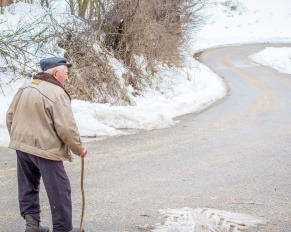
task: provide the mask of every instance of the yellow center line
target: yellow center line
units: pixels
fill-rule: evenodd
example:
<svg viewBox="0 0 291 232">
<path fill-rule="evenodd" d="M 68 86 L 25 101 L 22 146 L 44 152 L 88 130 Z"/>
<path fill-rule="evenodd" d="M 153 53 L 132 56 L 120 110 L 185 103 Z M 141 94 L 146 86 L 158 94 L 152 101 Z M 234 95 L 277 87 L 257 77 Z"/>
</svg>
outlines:
<svg viewBox="0 0 291 232">
<path fill-rule="evenodd" d="M 227 66 L 229 70 L 244 78 L 251 86 L 258 90 L 259 95 L 260 93 L 260 98 L 250 106 L 248 111 L 250 116 L 255 119 L 255 118 L 259 117 L 260 113 L 269 111 L 276 110 L 278 107 L 278 98 L 276 93 L 274 90 L 266 81 L 257 79 L 253 76 L 249 74 L 241 69 L 236 67 L 229 61 L 231 56 L 232 56 L 239 51 L 235 51 L 224 55 L 222 61 L 226 67 Z"/>
</svg>

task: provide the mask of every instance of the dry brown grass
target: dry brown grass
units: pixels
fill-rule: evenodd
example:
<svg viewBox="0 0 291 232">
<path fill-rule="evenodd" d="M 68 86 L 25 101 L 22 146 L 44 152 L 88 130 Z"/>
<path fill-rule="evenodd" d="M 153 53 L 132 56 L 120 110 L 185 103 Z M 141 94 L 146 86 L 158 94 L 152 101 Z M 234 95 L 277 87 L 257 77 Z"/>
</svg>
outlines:
<svg viewBox="0 0 291 232">
<path fill-rule="evenodd" d="M 186 24 L 189 22 L 192 12 L 190 11 L 193 4 L 187 4 L 187 1 L 181 0 L 118 0 L 115 4 L 110 12 L 106 15 L 106 19 L 102 28 L 106 35 L 105 45 L 109 49 L 114 50 L 115 54 L 118 58 L 123 60 L 126 66 L 133 70 L 138 74 L 139 67 L 136 67 L 136 63 L 134 57 L 136 55 L 142 55 L 147 61 L 147 69 L 151 75 L 154 71 L 154 61 L 161 61 L 170 65 L 178 66 L 181 64 L 179 48 L 183 44 L 184 40 L 183 32 Z M 193 1 L 195 4 L 201 1 Z"/>
<path fill-rule="evenodd" d="M 0 0 L 0 7 L 2 7 L 10 5 L 13 3 L 13 0 Z"/>
<path fill-rule="evenodd" d="M 96 52 L 93 47 L 93 43 L 85 42 L 88 38 L 86 35 L 79 34 L 78 37 L 71 37 L 71 34 L 69 40 L 67 35 L 65 40 L 63 40 L 62 45 L 66 52 L 65 57 L 74 65 L 70 70 L 70 81 L 67 86 L 68 90 L 72 94 L 73 98 L 77 98 L 83 100 L 88 100 L 93 102 L 117 104 L 120 105 L 130 103 L 130 100 L 126 92 L 120 84 L 111 66 L 110 66 L 105 54 L 101 54 Z"/>
<path fill-rule="evenodd" d="M 0 0 L 0 13 L 1 15 L 4 11 L 4 7 L 7 6 L 11 5 L 13 2 L 13 0 Z"/>
</svg>

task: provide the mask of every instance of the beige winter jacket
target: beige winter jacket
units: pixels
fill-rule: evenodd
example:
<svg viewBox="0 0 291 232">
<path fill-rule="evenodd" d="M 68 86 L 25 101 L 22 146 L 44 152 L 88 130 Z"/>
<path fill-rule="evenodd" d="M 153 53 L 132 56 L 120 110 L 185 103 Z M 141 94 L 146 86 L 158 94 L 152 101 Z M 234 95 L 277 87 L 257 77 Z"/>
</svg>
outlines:
<svg viewBox="0 0 291 232">
<path fill-rule="evenodd" d="M 16 94 L 8 110 L 6 120 L 7 126 L 10 136 L 10 141 L 9 148 L 25 152 L 48 159 L 55 160 L 67 160 L 72 161 L 72 158 L 69 147 L 74 154 L 80 155 L 84 148 L 80 138 L 72 110 L 69 96 L 62 87 L 46 81 L 34 79 L 29 83 L 23 85 Z"/>
</svg>

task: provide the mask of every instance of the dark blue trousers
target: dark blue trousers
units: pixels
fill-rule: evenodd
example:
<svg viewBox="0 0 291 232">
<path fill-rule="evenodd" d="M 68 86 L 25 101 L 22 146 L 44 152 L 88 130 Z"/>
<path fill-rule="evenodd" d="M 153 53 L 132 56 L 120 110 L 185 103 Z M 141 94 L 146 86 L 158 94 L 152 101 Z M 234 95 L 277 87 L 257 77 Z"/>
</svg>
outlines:
<svg viewBox="0 0 291 232">
<path fill-rule="evenodd" d="M 72 230 L 72 213 L 71 190 L 70 182 L 63 165 L 63 161 L 55 161 L 43 158 L 20 151 L 16 151 L 17 155 L 17 166 L 18 184 L 19 198 L 20 212 L 23 217 L 26 215 L 30 215 L 37 220 L 40 221 L 40 212 L 39 195 L 40 179 L 42 177 L 49 201 L 51 210 L 53 227 L 53 232 L 67 232 Z"/>
</svg>

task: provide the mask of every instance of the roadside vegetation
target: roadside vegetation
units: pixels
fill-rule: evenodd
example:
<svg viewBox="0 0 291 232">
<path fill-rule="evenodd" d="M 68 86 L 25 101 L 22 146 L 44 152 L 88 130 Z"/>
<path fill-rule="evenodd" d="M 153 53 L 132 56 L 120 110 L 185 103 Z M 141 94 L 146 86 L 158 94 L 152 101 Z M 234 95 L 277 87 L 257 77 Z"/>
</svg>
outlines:
<svg viewBox="0 0 291 232">
<path fill-rule="evenodd" d="M 44 13 L 38 18 L 32 17 L 30 21 L 19 21 L 18 26 L 10 30 L 3 30 L 0 34 L 0 53 L 3 64 L 0 68 L 0 72 L 13 72 L 15 77 L 29 77 L 37 71 L 37 62 L 42 55 L 53 54 L 58 50 L 63 49 L 64 55 L 73 65 L 70 75 L 71 80 L 67 87 L 72 94 L 74 98 L 102 103 L 108 103 L 116 105 L 131 104 L 130 98 L 128 94 L 128 86 L 132 89 L 131 94 L 138 95 L 143 86 L 151 84 L 151 79 L 156 71 L 156 64 L 160 63 L 170 66 L 181 66 L 181 47 L 185 41 L 185 35 L 189 25 L 192 30 L 201 26 L 203 19 L 201 10 L 205 4 L 205 0 L 66 0 L 68 12 L 61 17 L 54 14 L 53 8 L 58 2 L 54 0 L 24 0 L 25 3 L 42 5 Z M 12 0 L 0 0 L 1 14 L 6 10 L 13 11 Z M 125 70 L 121 76 L 117 75 L 114 66 L 116 62 L 122 63 Z M 8 29 L 6 20 L 0 20 L 0 27 L 5 25 Z"/>
</svg>

